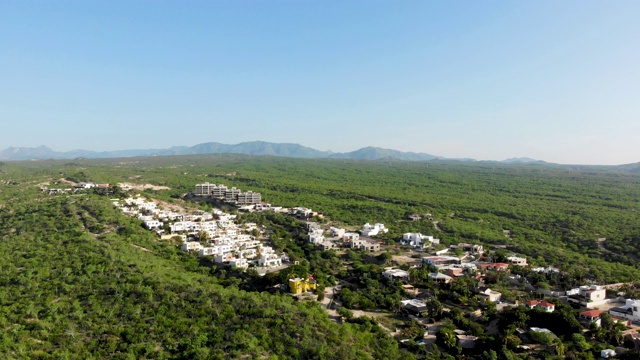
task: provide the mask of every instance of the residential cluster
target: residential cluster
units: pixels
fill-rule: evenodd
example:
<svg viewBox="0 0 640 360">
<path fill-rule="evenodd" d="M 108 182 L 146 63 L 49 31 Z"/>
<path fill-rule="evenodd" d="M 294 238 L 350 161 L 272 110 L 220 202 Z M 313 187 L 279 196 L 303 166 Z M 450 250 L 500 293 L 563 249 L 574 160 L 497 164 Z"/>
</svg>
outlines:
<svg viewBox="0 0 640 360">
<path fill-rule="evenodd" d="M 225 213 L 218 209 L 214 209 L 211 213 L 202 211 L 198 211 L 191 213 L 183 213 L 161 209 L 156 202 L 149 201 L 141 197 L 130 197 L 121 202 L 117 200 L 112 203 L 118 207 L 127 215 L 136 217 L 143 222 L 145 227 L 156 232 L 165 238 L 180 237 L 182 241 L 181 249 L 190 252 L 197 252 L 199 256 L 211 256 L 217 264 L 226 264 L 239 268 L 246 268 L 252 265 L 267 268 L 279 267 L 290 260 L 285 254 L 277 254 L 272 247 L 266 245 L 254 236 L 262 231 L 254 223 L 239 225 L 235 222 L 236 215 Z"/>
<path fill-rule="evenodd" d="M 79 183 L 70 188 L 50 188 L 46 186 L 40 187 L 40 190 L 49 194 L 58 194 L 76 192 L 90 189 L 95 188 L 108 189 L 111 185 L 107 184 L 83 183 Z"/>
<path fill-rule="evenodd" d="M 435 271 L 430 273 L 428 277 L 438 283 L 445 284 L 453 282 L 457 277 L 466 276 L 472 276 L 479 280 L 479 285 L 475 292 L 481 300 L 493 302 L 501 302 L 502 293 L 481 285 L 487 271 L 504 272 L 513 266 L 522 267 L 528 266 L 526 258 L 513 255 L 506 257 L 506 262 L 491 262 L 476 260 L 476 257 L 486 259 L 491 257 L 481 257 L 484 251 L 483 247 L 479 245 L 460 243 L 442 251 L 438 251 L 436 255 L 421 257 L 421 264 L 432 267 Z M 602 313 L 608 312 L 597 308 L 608 304 L 617 304 L 622 301 L 623 305 L 612 308 L 608 310 L 614 321 L 627 325 L 634 323 L 640 323 L 640 300 L 634 299 L 607 298 L 606 288 L 615 288 L 615 285 L 609 286 L 603 286 L 594 284 L 562 291 L 552 291 L 538 290 L 549 296 L 555 297 L 577 307 L 586 308 L 586 310 L 580 313 L 579 319 L 585 327 L 589 328 L 592 324 L 599 326 Z M 388 280 L 399 281 L 410 283 L 409 272 L 404 270 L 393 268 L 386 268 L 381 275 Z M 540 309 L 546 312 L 554 312 L 556 307 L 553 303 L 543 300 L 530 300 L 518 305 L 533 309 Z M 417 299 L 403 301 L 403 307 L 408 313 L 419 315 L 426 311 L 426 305 Z M 425 238 L 419 234 L 404 234 L 403 239 L 403 244 L 418 248 L 423 248 L 429 244 L 425 241 L 417 242 Z M 550 274 L 560 272 L 554 268 L 533 268 L 531 271 Z M 448 251 L 460 249 L 464 253 L 461 257 L 445 255 Z M 520 284 L 520 279 L 512 275 L 513 282 Z"/>
<path fill-rule="evenodd" d="M 389 230 L 379 223 L 372 226 L 368 223 L 364 225 L 360 233 L 346 231 L 345 228 L 329 227 L 325 237 L 325 230 L 317 222 L 308 222 L 307 225 L 308 234 L 307 234 L 309 242 L 315 245 L 322 250 L 330 250 L 336 248 L 348 248 L 356 250 L 373 251 L 371 252 L 380 251 L 380 243 L 370 238 L 381 233 L 385 233 Z"/>
</svg>

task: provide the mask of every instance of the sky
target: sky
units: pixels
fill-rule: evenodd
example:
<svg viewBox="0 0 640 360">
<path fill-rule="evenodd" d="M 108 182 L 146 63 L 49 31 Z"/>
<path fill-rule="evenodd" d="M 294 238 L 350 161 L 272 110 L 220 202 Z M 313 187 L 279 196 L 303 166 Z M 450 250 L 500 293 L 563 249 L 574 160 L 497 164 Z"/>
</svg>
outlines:
<svg viewBox="0 0 640 360">
<path fill-rule="evenodd" d="M 566 164 L 619 164 L 640 162 L 640 1 L 470 1 L 302 1 L 208 1 L 115 0 L 103 1 L 60 1 L 0 0 L 0 148 L 48 146 L 57 151 L 84 149 L 96 151 L 157 148 L 213 142 L 232 144 L 256 140 L 296 143 L 322 150 L 345 152 L 369 146 L 483 160 L 525 157 Z"/>
</svg>

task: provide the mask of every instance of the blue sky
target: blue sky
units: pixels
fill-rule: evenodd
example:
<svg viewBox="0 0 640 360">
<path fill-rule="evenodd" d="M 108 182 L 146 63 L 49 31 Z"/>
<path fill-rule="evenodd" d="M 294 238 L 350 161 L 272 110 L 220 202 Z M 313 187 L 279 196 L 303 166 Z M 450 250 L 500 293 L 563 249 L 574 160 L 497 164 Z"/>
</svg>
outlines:
<svg viewBox="0 0 640 360">
<path fill-rule="evenodd" d="M 351 151 L 367 145 L 446 156 L 496 160 L 525 156 L 554 162 L 588 164 L 616 164 L 640 162 L 640 1 L 331 1 L 4 1 L 0 2 L 0 147 L 47 145 L 58 151 L 76 149 L 107 150 L 168 147 L 213 141 L 227 143 L 257 140 L 298 143 L 322 150 Z"/>
</svg>

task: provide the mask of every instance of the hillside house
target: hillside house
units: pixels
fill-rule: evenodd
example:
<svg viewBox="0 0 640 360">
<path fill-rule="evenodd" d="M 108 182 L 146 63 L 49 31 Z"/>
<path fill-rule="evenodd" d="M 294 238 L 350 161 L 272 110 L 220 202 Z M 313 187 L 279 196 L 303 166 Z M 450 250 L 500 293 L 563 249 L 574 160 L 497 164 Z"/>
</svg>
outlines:
<svg viewBox="0 0 640 360">
<path fill-rule="evenodd" d="M 409 272 L 399 269 L 386 269 L 382 274 L 383 277 L 389 280 L 404 280 L 409 278 Z"/>
<path fill-rule="evenodd" d="M 604 287 L 596 285 L 589 286 L 581 286 L 581 287 L 569 290 L 566 292 L 567 296 L 567 301 L 571 303 L 578 304 L 585 307 L 591 308 L 607 302 L 606 297 L 606 290 Z"/>
<path fill-rule="evenodd" d="M 388 232 L 388 229 L 381 223 L 377 223 L 373 225 L 366 223 L 361 231 L 361 235 L 371 237 L 376 236 L 380 233 L 384 233 Z"/>
<path fill-rule="evenodd" d="M 321 243 L 316 244 L 318 248 L 322 250 L 323 251 L 327 251 L 336 248 L 336 244 L 332 242 L 326 240 Z"/>
<path fill-rule="evenodd" d="M 437 268 L 441 266 L 446 265 L 461 264 L 461 259 L 456 257 L 448 256 L 430 256 L 426 257 L 422 257 L 422 262 L 425 264 L 434 266 Z"/>
<path fill-rule="evenodd" d="M 367 241 L 362 239 L 358 239 L 350 242 L 349 245 L 350 248 L 355 249 L 374 252 L 380 250 L 380 244 Z"/>
<path fill-rule="evenodd" d="M 345 233 L 343 238 L 344 242 L 348 244 L 358 240 L 360 239 L 360 235 L 356 233 L 348 232 L 346 233 Z"/>
<path fill-rule="evenodd" d="M 160 229 L 164 226 L 163 222 L 155 220 L 146 220 L 148 221 L 144 221 L 144 225 L 147 229 L 151 230 L 156 229 Z"/>
<path fill-rule="evenodd" d="M 289 285 L 291 293 L 295 295 L 299 295 L 306 292 L 310 292 L 316 290 L 316 280 L 310 276 L 306 279 L 298 278 L 289 279 Z"/>
<path fill-rule="evenodd" d="M 440 273 L 430 273 L 427 277 L 438 283 L 445 284 L 447 284 L 453 281 L 453 278 L 447 275 Z"/>
<path fill-rule="evenodd" d="M 265 254 L 263 255 L 258 260 L 258 265 L 261 267 L 275 267 L 282 266 L 282 261 L 281 257 L 275 254 Z"/>
<path fill-rule="evenodd" d="M 627 319 L 633 322 L 637 322 L 640 321 L 640 300 L 632 299 L 627 299 L 624 306 L 613 308 L 608 311 L 613 316 L 621 318 Z"/>
<path fill-rule="evenodd" d="M 218 248 L 216 247 L 202 247 L 198 252 L 199 256 L 213 256 L 218 255 Z"/>
<path fill-rule="evenodd" d="M 428 313 L 428 309 L 427 304 L 423 302 L 415 299 L 401 301 L 402 305 L 402 309 L 406 312 L 416 316 L 421 316 Z"/>
<path fill-rule="evenodd" d="M 595 324 L 596 326 L 600 326 L 601 324 L 601 316 L 604 312 L 605 311 L 597 310 L 587 310 L 589 311 L 584 311 L 579 314 L 579 320 L 585 327 L 589 327 L 591 324 Z"/>
<path fill-rule="evenodd" d="M 477 263 L 477 268 L 481 270 L 506 271 L 507 271 L 509 267 L 509 264 L 505 263 Z"/>
<path fill-rule="evenodd" d="M 411 246 L 415 248 L 424 248 L 429 246 L 433 244 L 439 244 L 440 239 L 436 239 L 432 236 L 426 236 L 419 233 L 404 233 L 403 236 L 402 244 L 405 245 Z"/>
<path fill-rule="evenodd" d="M 244 269 L 248 268 L 249 265 L 247 260 L 243 258 L 235 258 L 229 262 L 230 266 L 232 266 L 238 268 L 244 268 Z"/>
<path fill-rule="evenodd" d="M 330 236 L 334 237 L 338 237 L 343 238 L 345 235 L 346 230 L 342 228 L 330 227 L 329 232 L 330 232 Z"/>
<path fill-rule="evenodd" d="M 461 251 L 476 254 L 481 254 L 485 251 L 484 250 L 482 245 L 470 244 L 464 243 L 460 243 L 457 245 L 452 245 L 451 248 L 455 250 L 456 249 L 460 249 Z"/>
<path fill-rule="evenodd" d="M 316 222 L 309 222 L 305 225 L 307 225 L 307 228 L 308 232 L 313 232 L 319 229 L 321 234 L 322 232 L 320 225 Z"/>
<path fill-rule="evenodd" d="M 511 257 L 507 257 L 507 262 L 512 265 L 523 266 L 528 266 L 527 261 L 527 259 L 525 258 L 514 256 L 509 256 Z"/>
<path fill-rule="evenodd" d="M 204 247 L 199 242 L 191 241 L 186 241 L 188 242 L 184 242 L 181 246 L 181 249 L 185 251 L 199 251 Z"/>
<path fill-rule="evenodd" d="M 308 239 L 310 243 L 314 244 L 323 243 L 325 239 L 322 229 L 315 229 L 310 231 L 308 234 Z"/>
<path fill-rule="evenodd" d="M 478 295 L 479 298 L 485 301 L 494 302 L 500 301 L 502 293 L 489 289 L 491 288 L 481 288 Z"/>
<path fill-rule="evenodd" d="M 530 309 L 541 309 L 547 312 L 554 312 L 555 310 L 555 304 L 546 301 L 540 300 L 529 300 L 531 301 L 527 301 L 522 305 Z"/>
</svg>

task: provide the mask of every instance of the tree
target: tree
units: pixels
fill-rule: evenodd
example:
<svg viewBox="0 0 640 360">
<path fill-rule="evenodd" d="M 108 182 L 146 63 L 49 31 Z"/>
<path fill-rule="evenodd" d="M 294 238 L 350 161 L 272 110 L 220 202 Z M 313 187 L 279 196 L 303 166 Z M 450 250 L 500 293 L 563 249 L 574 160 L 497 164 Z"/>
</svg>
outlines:
<svg viewBox="0 0 640 360">
<path fill-rule="evenodd" d="M 205 242 L 209 240 L 210 238 L 210 236 L 208 232 L 206 231 L 199 231 L 197 235 L 198 240 L 201 242 Z"/>
<path fill-rule="evenodd" d="M 435 298 L 431 298 L 426 304 L 430 316 L 439 319 L 441 315 L 443 310 L 443 306 L 441 302 L 437 299 Z"/>
<path fill-rule="evenodd" d="M 388 252 L 383 252 L 376 257 L 378 260 L 384 264 L 388 264 L 388 262 L 394 257 Z"/>
<path fill-rule="evenodd" d="M 454 354 L 461 354 L 462 348 L 457 344 L 457 340 L 456 335 L 451 328 L 447 327 L 442 327 L 436 334 L 436 343 L 444 348 L 445 350 Z"/>
<path fill-rule="evenodd" d="M 590 349 L 591 345 L 582 334 L 578 333 L 575 333 L 571 335 L 571 339 L 575 347 L 580 351 L 586 351 Z"/>
<path fill-rule="evenodd" d="M 343 306 L 339 308 L 338 307 L 337 312 L 338 314 L 348 320 L 352 319 L 354 316 L 353 311 Z"/>
</svg>

